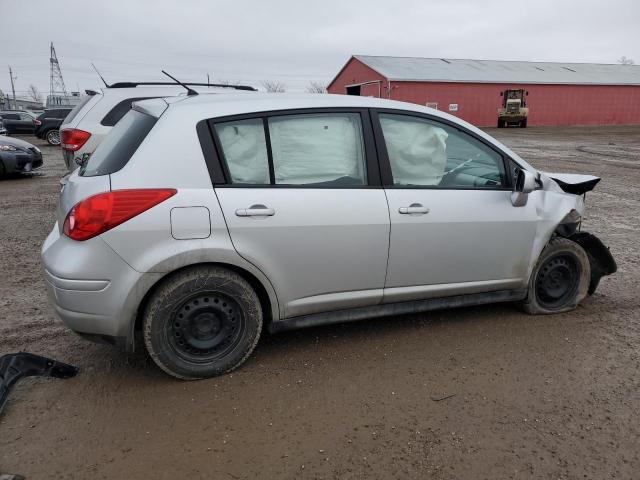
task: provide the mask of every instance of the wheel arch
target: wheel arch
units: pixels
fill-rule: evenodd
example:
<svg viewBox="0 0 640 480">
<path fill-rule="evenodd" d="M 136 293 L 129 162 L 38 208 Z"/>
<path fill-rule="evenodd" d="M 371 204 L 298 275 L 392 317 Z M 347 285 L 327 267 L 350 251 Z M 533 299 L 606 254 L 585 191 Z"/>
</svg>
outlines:
<svg viewBox="0 0 640 480">
<path fill-rule="evenodd" d="M 166 273 L 155 281 L 143 296 L 140 302 L 133 321 L 130 333 L 127 339 L 127 349 L 133 351 L 135 346 L 136 335 L 141 331 L 143 314 L 150 299 L 157 290 L 166 280 L 179 273 L 192 268 L 207 266 L 213 266 L 225 268 L 238 274 L 244 278 L 256 292 L 260 301 L 263 313 L 263 324 L 266 328 L 275 320 L 279 320 L 279 310 L 277 298 L 275 293 L 270 284 L 268 287 L 252 272 L 245 268 L 234 264 L 223 262 L 197 262 L 190 264 L 184 265 Z"/>
</svg>

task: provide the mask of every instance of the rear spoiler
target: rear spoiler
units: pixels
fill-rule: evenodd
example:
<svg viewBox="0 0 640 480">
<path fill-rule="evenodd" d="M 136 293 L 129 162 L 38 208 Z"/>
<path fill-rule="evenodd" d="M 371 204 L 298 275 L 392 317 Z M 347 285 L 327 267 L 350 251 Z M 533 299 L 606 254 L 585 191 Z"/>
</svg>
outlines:
<svg viewBox="0 0 640 480">
<path fill-rule="evenodd" d="M 164 99 L 160 98 L 151 98 L 153 99 L 148 99 L 136 101 L 132 102 L 132 110 L 133 110 L 158 118 L 161 116 L 168 107 L 168 103 Z"/>
<path fill-rule="evenodd" d="M 572 174 L 541 172 L 556 182 L 560 187 L 564 191 L 571 194 L 580 195 L 592 190 L 598 184 L 601 179 L 602 178 L 590 175 Z"/>
</svg>

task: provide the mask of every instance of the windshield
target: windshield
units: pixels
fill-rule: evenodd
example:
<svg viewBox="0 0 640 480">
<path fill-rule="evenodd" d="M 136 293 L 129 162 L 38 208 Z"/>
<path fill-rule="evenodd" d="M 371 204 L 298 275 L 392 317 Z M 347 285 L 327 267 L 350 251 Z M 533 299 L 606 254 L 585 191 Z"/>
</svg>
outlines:
<svg viewBox="0 0 640 480">
<path fill-rule="evenodd" d="M 91 176 L 107 175 L 116 172 L 124 167 L 147 135 L 156 123 L 157 118 L 131 109 L 115 126 L 81 168 L 79 174 L 86 177 Z"/>
</svg>

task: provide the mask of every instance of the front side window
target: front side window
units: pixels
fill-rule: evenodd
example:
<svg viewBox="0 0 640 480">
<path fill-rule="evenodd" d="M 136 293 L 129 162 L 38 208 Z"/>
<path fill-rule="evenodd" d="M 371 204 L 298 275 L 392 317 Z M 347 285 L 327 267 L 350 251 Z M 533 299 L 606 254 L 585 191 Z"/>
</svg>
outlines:
<svg viewBox="0 0 640 480">
<path fill-rule="evenodd" d="M 229 173 L 233 184 L 270 184 L 268 157 L 263 119 L 253 119 L 227 122 L 215 124 L 215 130 L 222 149 Z"/>
<path fill-rule="evenodd" d="M 438 188 L 499 188 L 507 185 L 503 159 L 499 154 L 467 134 L 449 126 L 418 117 L 394 114 L 380 114 L 379 116 L 395 186 L 420 186 Z"/>
<path fill-rule="evenodd" d="M 363 136 L 359 113 L 318 113 L 316 114 L 288 115 L 268 118 L 268 123 L 275 180 L 275 184 L 298 185 L 359 186 L 367 184 Z"/>
</svg>

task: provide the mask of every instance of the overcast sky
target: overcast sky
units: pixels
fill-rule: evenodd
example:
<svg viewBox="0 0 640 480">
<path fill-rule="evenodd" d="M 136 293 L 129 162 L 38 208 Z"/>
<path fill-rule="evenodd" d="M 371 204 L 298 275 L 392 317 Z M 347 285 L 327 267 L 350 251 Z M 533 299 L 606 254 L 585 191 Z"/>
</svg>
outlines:
<svg viewBox="0 0 640 480">
<path fill-rule="evenodd" d="M 10 92 L 8 65 L 13 67 L 17 92 L 26 91 L 32 83 L 46 96 L 49 89 L 49 42 L 54 42 L 68 90 L 97 88 L 101 83 L 89 64 L 94 62 L 108 82 L 131 80 L 165 80 L 159 69 L 165 69 L 181 80 L 205 81 L 208 72 L 214 80 L 232 80 L 259 87 L 262 80 L 280 80 L 292 91 L 302 91 L 310 80 L 328 83 L 352 54 L 518 60 L 615 63 L 623 54 L 640 62 L 640 0 L 509 0 L 381 0 L 328 0 L 314 1 L 272 0 L 207 0 L 0 0 L 0 90 Z"/>
</svg>

